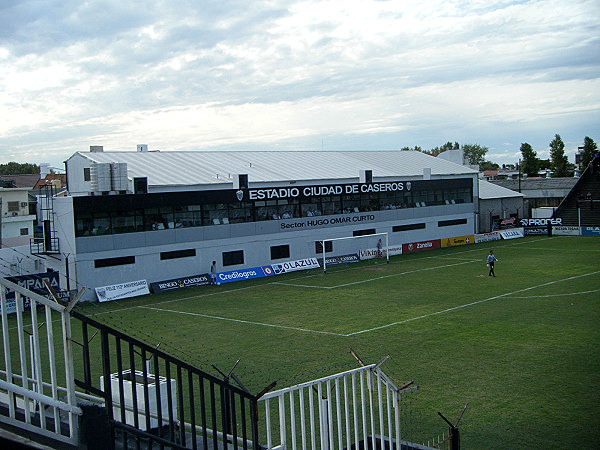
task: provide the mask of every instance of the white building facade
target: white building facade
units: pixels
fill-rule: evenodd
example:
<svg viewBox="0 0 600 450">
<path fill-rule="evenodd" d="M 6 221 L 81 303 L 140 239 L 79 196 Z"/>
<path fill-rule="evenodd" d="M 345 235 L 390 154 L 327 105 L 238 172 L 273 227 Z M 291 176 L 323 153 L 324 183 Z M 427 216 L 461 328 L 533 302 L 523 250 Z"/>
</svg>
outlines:
<svg viewBox="0 0 600 450">
<path fill-rule="evenodd" d="M 0 188 L 0 203 L 1 207 L 0 211 L 1 235 L 1 239 L 2 247 L 15 247 L 25 245 L 29 245 L 29 241 L 33 237 L 34 225 L 36 216 L 29 213 L 28 189 L 24 188 Z"/>
<path fill-rule="evenodd" d="M 391 246 L 476 233 L 476 215 L 478 192 L 477 171 L 417 152 L 406 151 L 325 152 L 149 152 L 143 147 L 139 152 L 105 152 L 96 147 L 93 152 L 77 152 L 66 162 L 69 197 L 55 199 L 56 224 L 62 252 L 71 254 L 71 274 L 76 274 L 78 285 L 88 287 L 87 301 L 96 299 L 91 288 L 144 279 L 149 283 L 208 272 L 212 261 L 216 261 L 218 271 L 228 271 L 322 256 L 321 240 L 387 232 Z M 357 252 L 356 240 L 334 242 L 325 248 L 326 255 L 337 256 Z"/>
</svg>

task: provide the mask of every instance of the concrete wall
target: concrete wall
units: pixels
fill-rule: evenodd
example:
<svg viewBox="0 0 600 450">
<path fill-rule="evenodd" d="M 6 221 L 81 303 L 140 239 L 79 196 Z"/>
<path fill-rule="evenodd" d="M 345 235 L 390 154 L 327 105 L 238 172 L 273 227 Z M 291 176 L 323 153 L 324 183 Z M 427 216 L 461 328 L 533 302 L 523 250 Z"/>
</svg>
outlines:
<svg viewBox="0 0 600 450">
<path fill-rule="evenodd" d="M 501 218 L 509 218 L 511 214 L 515 214 L 520 218 L 524 217 L 524 201 L 522 197 L 513 197 L 509 198 L 504 198 L 479 201 L 479 232 L 487 232 L 491 231 L 491 216 L 498 216 Z"/>
<path fill-rule="evenodd" d="M 144 279 L 151 282 L 208 272 L 212 261 L 217 261 L 218 271 L 225 271 L 317 256 L 315 249 L 315 241 L 339 237 L 352 236 L 354 231 L 372 229 L 379 233 L 389 232 L 389 245 L 473 234 L 475 230 L 475 218 L 472 203 L 317 217 L 179 229 L 169 229 L 127 234 L 83 237 L 75 239 L 77 257 L 76 270 L 78 283 L 88 288 L 83 300 L 95 300 L 94 287 Z M 135 255 L 135 264 L 98 268 L 94 267 L 94 260 Z M 356 253 L 360 245 L 366 245 L 363 240 L 335 241 L 333 255 Z M 222 267 L 222 252 L 244 250 L 244 265 Z M 160 252 L 195 249 L 197 256 L 164 260 L 160 260 Z M 272 261 L 270 249 L 273 245 L 290 245 L 290 258 Z M 426 229 L 392 232 L 392 226 L 425 223 Z M 438 220 L 467 219 L 466 224 L 438 228 Z"/>
</svg>

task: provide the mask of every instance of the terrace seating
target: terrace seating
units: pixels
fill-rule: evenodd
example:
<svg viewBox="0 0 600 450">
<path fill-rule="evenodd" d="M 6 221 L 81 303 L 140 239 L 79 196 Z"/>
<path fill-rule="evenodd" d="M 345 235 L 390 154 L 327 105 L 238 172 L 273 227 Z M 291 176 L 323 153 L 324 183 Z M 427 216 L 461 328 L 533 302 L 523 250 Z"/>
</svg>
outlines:
<svg viewBox="0 0 600 450">
<path fill-rule="evenodd" d="M 553 218 L 561 218 L 564 226 L 600 226 L 600 158 L 597 157 L 585 170 L 573 188 L 567 195 L 553 214 Z"/>
</svg>

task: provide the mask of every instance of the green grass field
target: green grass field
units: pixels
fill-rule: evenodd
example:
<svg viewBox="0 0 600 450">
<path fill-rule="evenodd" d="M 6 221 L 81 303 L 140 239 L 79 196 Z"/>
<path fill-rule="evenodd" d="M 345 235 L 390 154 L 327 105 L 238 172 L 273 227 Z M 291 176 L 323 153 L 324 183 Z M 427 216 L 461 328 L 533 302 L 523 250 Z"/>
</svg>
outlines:
<svg viewBox="0 0 600 450">
<path fill-rule="evenodd" d="M 214 375 L 211 363 L 226 372 L 241 357 L 235 374 L 254 394 L 275 380 L 279 388 L 357 367 L 348 349 L 353 348 L 366 363 L 376 362 L 386 355 L 392 356 L 382 368 L 399 385 L 412 379 L 420 388 L 414 399 L 413 426 L 406 437 L 421 443 L 447 429 L 436 411 L 455 419 L 467 401 L 469 406 L 460 425 L 463 448 L 599 448 L 600 435 L 600 239 L 579 237 L 538 237 L 450 248 L 394 257 L 389 262 L 375 260 L 330 268 L 326 276 L 318 270 L 203 288 L 193 288 L 110 303 L 79 304 L 78 311 L 154 345 Z M 496 278 L 488 277 L 484 259 L 492 247 L 497 257 Z"/>
</svg>

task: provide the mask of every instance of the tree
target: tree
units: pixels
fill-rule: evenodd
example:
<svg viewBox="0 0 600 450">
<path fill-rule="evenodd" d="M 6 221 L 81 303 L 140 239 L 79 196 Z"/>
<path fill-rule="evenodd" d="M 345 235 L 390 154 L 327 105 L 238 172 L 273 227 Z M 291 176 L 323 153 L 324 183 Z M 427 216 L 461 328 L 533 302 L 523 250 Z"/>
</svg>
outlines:
<svg viewBox="0 0 600 450">
<path fill-rule="evenodd" d="M 7 175 L 30 174 L 39 174 L 39 168 L 36 164 L 26 163 L 9 162 L 5 164 L 0 164 L 0 175 Z"/>
<path fill-rule="evenodd" d="M 499 164 L 491 162 L 486 160 L 480 165 L 480 169 L 481 171 L 490 170 L 498 170 L 499 168 Z"/>
<path fill-rule="evenodd" d="M 420 146 L 416 146 L 413 148 L 411 148 L 407 146 L 401 148 L 401 151 L 415 151 L 422 152 L 422 150 Z"/>
<path fill-rule="evenodd" d="M 522 172 L 528 176 L 533 176 L 537 175 L 539 168 L 539 159 L 537 158 L 537 154 L 533 149 L 530 144 L 526 143 L 522 143 L 520 149 L 522 156 Z"/>
<path fill-rule="evenodd" d="M 564 144 L 559 134 L 556 134 L 554 139 L 550 142 L 550 150 L 551 168 L 553 172 L 553 177 L 566 177 L 568 174 L 568 160 L 565 154 L 564 149 Z"/>
<path fill-rule="evenodd" d="M 488 147 L 483 147 L 477 144 L 464 144 L 462 147 L 464 156 L 468 160 L 469 164 L 474 165 L 479 165 L 483 164 L 485 160 L 485 156 L 488 151 Z"/>
<path fill-rule="evenodd" d="M 598 152 L 597 144 L 590 138 L 586 136 L 584 140 L 584 145 L 581 154 L 581 167 L 584 171 L 590 163 Z"/>
<path fill-rule="evenodd" d="M 551 163 L 549 159 L 541 159 L 539 160 L 538 161 L 538 170 L 547 170 L 551 168 Z"/>
</svg>

